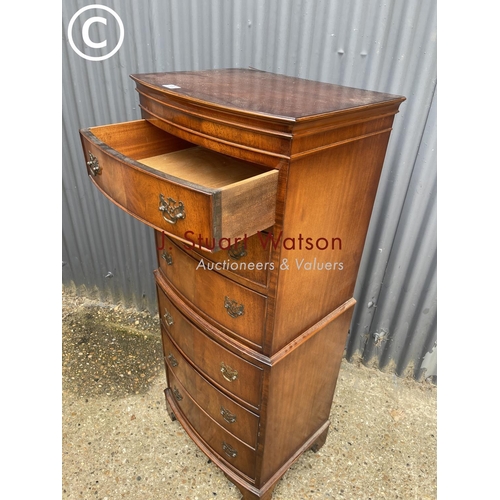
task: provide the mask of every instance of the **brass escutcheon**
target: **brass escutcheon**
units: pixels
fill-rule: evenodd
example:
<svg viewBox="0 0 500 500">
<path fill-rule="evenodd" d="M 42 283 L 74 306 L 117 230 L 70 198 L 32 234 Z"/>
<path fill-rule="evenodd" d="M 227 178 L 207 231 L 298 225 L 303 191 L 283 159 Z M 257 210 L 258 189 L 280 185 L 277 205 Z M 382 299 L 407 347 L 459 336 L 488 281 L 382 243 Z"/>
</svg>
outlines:
<svg viewBox="0 0 500 500">
<path fill-rule="evenodd" d="M 177 401 L 181 401 L 183 398 L 183 397 L 180 393 L 178 389 L 174 386 L 173 390 L 172 391 L 174 396 Z"/>
<path fill-rule="evenodd" d="M 238 454 L 236 450 L 230 446 L 230 445 L 223 441 L 222 446 L 222 448 L 226 455 L 231 458 L 236 458 Z"/>
<path fill-rule="evenodd" d="M 168 252 L 164 250 L 161 256 L 162 259 L 165 260 L 166 264 L 171 266 L 172 264 L 173 266 L 173 259 L 172 255 Z"/>
<path fill-rule="evenodd" d="M 231 317 L 236 318 L 244 314 L 244 306 L 243 304 L 239 304 L 235 301 L 226 296 L 225 295 L 224 302 L 224 306 L 227 311 L 227 312 Z"/>
<path fill-rule="evenodd" d="M 225 421 L 231 424 L 235 422 L 236 422 L 236 415 L 233 414 L 228 410 L 221 406 L 220 410 L 220 414 L 221 414 Z"/>
<path fill-rule="evenodd" d="M 224 362 L 221 362 L 220 366 L 220 370 L 222 374 L 222 375 L 227 381 L 232 382 L 238 379 L 238 374 L 237 370 L 232 369 L 229 365 L 228 367 Z"/>
<path fill-rule="evenodd" d="M 174 324 L 174 320 L 172 316 L 165 307 L 165 312 L 163 316 L 167 325 L 170 326 L 171 326 Z"/>
<path fill-rule="evenodd" d="M 246 250 L 244 242 L 241 241 L 231 246 L 228 250 L 228 254 L 232 259 L 237 260 L 247 255 L 247 250 Z"/>
<path fill-rule="evenodd" d="M 159 205 L 159 209 L 162 213 L 163 217 L 165 221 L 171 224 L 176 224 L 178 220 L 185 219 L 186 215 L 184 211 L 184 205 L 182 201 L 178 202 L 170 197 L 165 199 L 164 194 L 159 195 L 160 200 Z"/>
<path fill-rule="evenodd" d="M 98 159 L 89 151 L 89 157 L 90 159 L 86 163 L 89 168 L 90 171 L 93 176 L 100 175 L 102 174 L 102 168 L 100 167 Z"/>
<path fill-rule="evenodd" d="M 178 366 L 178 363 L 176 359 L 172 353 L 168 353 L 170 354 L 167 357 L 167 358 L 171 366 L 174 367 Z"/>
</svg>

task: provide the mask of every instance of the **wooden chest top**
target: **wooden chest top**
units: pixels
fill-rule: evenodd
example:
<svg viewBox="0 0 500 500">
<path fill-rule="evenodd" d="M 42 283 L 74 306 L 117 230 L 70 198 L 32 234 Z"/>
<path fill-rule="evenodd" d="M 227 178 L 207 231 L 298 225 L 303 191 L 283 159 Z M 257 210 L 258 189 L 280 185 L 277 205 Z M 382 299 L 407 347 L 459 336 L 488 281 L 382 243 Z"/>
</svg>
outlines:
<svg viewBox="0 0 500 500">
<path fill-rule="evenodd" d="M 384 93 L 365 90 L 270 73 L 252 69 L 221 69 L 213 70 L 166 73 L 137 74 L 130 76 L 139 84 L 154 88 L 162 93 L 185 98 L 224 108 L 228 108 L 250 114 L 267 115 L 278 120 L 295 122 L 332 114 L 342 111 L 396 101 L 401 102 L 405 98 Z"/>
</svg>

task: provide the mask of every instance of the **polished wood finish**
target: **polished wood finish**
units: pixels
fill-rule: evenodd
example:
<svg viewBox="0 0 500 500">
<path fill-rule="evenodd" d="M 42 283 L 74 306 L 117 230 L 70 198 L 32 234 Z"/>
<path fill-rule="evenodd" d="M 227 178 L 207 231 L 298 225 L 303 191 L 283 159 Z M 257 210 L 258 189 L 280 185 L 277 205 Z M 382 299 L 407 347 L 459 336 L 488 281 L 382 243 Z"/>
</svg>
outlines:
<svg viewBox="0 0 500 500">
<path fill-rule="evenodd" d="M 91 178 L 99 188 L 126 210 L 155 228 L 159 268 L 155 273 L 168 387 L 165 393 L 168 408 L 198 446 L 239 487 L 245 500 L 270 500 L 275 485 L 291 465 L 307 450 L 317 451 L 327 438 L 331 405 L 355 301 L 352 295 L 393 120 L 404 97 L 396 96 L 250 70 L 233 69 L 134 75 L 144 120 L 82 131 L 82 137 Z M 149 193 L 164 187 L 164 183 L 175 186 L 172 197 L 181 197 L 201 221 L 197 227 L 180 218 L 177 226 L 162 224 L 154 210 L 147 208 Z M 89 152 L 103 159 L 105 170 L 96 176 Z M 216 212 L 220 215 L 217 224 L 212 224 Z"/>
<path fill-rule="evenodd" d="M 169 389 L 173 396 L 174 403 L 173 406 L 179 408 L 189 423 L 189 425 L 198 435 L 201 440 L 217 454 L 217 461 L 222 461 L 226 467 L 232 468 L 245 476 L 248 481 L 253 481 L 255 474 L 255 451 L 251 448 L 228 432 L 214 420 L 198 405 L 176 377 L 170 371 L 169 384 Z"/>
<path fill-rule="evenodd" d="M 163 325 L 167 330 L 176 348 L 214 384 L 228 391 L 241 402 L 256 409 L 260 408 L 262 377 L 262 369 L 236 355 L 206 335 L 183 315 L 177 309 L 168 299 L 161 287 L 161 277 L 157 277 L 160 314 Z M 234 380 L 228 379 L 231 372 L 237 373 Z M 226 367 L 225 371 L 222 370 L 222 364 Z"/>
<path fill-rule="evenodd" d="M 229 155 L 278 168 L 286 164 L 292 155 L 305 150 L 332 145 L 332 140 L 328 135 L 333 135 L 335 141 L 350 140 L 353 134 L 339 133 L 338 129 L 347 123 L 357 125 L 385 114 L 394 116 L 403 98 L 396 96 L 268 73 L 262 71 L 238 69 L 223 69 L 193 72 L 159 73 L 136 75 L 130 75 L 136 82 L 143 116 L 160 128 L 189 141 Z M 304 136 L 308 138 L 306 148 L 302 142 Z M 164 85 L 176 85 L 173 89 Z"/>
<path fill-rule="evenodd" d="M 80 132 L 87 162 L 91 162 L 92 156 L 98 159 L 100 171 L 91 177 L 98 188 L 119 206 L 140 220 L 159 230 L 167 230 L 171 235 L 189 243 L 199 237 L 208 242 L 203 249 L 220 250 L 219 242 L 223 237 L 232 240 L 249 236 L 272 225 L 274 221 L 278 172 L 194 146 L 188 147 L 182 142 L 166 133 L 158 135 L 158 129 L 143 121 L 91 128 Z M 171 206 L 179 210 L 170 218 L 160 206 Z M 115 133 L 120 138 L 105 144 L 106 139 Z M 134 149 L 128 145 L 133 140 L 138 144 Z M 130 150 L 131 156 L 125 155 Z"/>
<path fill-rule="evenodd" d="M 287 184 L 288 194 L 282 220 L 283 235 L 293 235 L 295 245 L 282 246 L 279 259 L 287 259 L 294 272 L 280 272 L 273 336 L 270 347 L 272 353 L 280 349 L 293 339 L 297 331 L 303 331 L 350 298 L 353 293 L 363 248 L 389 136 L 388 131 L 377 135 L 347 143 L 291 162 L 289 166 Z M 301 292 L 315 307 L 302 308 L 303 298 L 295 292 L 300 285 Z M 300 249 L 297 236 L 301 234 L 304 240 L 310 238 L 312 250 L 304 243 Z M 326 268 L 326 262 L 331 263 L 331 269 Z M 316 208 L 319 199 L 322 205 Z M 329 184 L 323 181 L 329 177 Z M 306 205 L 311 210 L 303 210 Z M 295 215 L 300 212 L 300 218 Z"/>
<path fill-rule="evenodd" d="M 161 269 L 166 274 L 166 265 L 173 265 L 172 250 L 174 244 L 187 251 L 193 258 L 197 259 L 200 269 L 214 270 L 223 275 L 243 285 L 263 293 L 267 292 L 270 268 L 270 255 L 271 245 L 262 244 L 269 240 L 269 231 L 261 231 L 257 234 L 235 242 L 233 240 L 222 243 L 224 248 L 216 252 L 203 251 L 198 244 L 197 240 L 193 238 L 189 244 L 182 243 L 171 239 L 163 232 L 155 232 L 156 245 Z"/>
<path fill-rule="evenodd" d="M 191 396 L 206 413 L 221 426 L 254 449 L 257 447 L 259 416 L 236 402 L 231 398 L 226 396 L 223 392 L 207 381 L 173 345 L 164 329 L 163 331 L 164 339 L 163 338 L 166 367 L 173 373 Z"/>
<path fill-rule="evenodd" d="M 328 421 L 333 396 L 353 309 L 352 306 L 336 320 L 328 324 L 306 342 L 286 356 L 270 371 L 266 412 L 268 416 L 263 439 L 262 469 L 261 481 L 264 483 L 270 479 L 304 443 L 312 435 Z M 292 411 L 295 403 L 298 411 Z"/>
<path fill-rule="evenodd" d="M 199 266 L 199 261 L 193 258 L 174 244 L 169 246 L 172 257 L 172 266 L 161 261 L 160 268 L 170 283 L 184 299 L 189 301 L 191 308 L 211 321 L 224 332 L 253 347 L 260 350 L 263 343 L 266 314 L 266 296 L 253 290 Z"/>
</svg>

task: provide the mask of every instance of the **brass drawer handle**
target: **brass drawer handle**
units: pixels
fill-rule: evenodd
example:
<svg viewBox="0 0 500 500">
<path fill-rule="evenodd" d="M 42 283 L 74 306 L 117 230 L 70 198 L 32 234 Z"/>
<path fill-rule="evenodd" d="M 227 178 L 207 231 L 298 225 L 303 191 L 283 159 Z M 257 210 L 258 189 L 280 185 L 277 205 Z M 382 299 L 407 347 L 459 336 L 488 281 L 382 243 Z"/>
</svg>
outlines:
<svg viewBox="0 0 500 500">
<path fill-rule="evenodd" d="M 232 259 L 237 260 L 247 255 L 247 251 L 244 243 L 242 242 L 238 242 L 230 247 L 228 250 L 228 254 Z"/>
<path fill-rule="evenodd" d="M 233 414 L 228 410 L 221 406 L 220 410 L 220 414 L 221 414 L 224 420 L 230 424 L 235 423 L 237 418 L 236 415 Z"/>
<path fill-rule="evenodd" d="M 178 202 L 170 197 L 169 196 L 166 200 L 163 194 L 159 195 L 160 200 L 159 205 L 159 209 L 162 213 L 163 217 L 165 221 L 171 224 L 176 224 L 179 219 L 185 219 L 186 215 L 184 211 L 184 205 L 182 201 Z"/>
<path fill-rule="evenodd" d="M 222 448 L 226 455 L 230 458 L 236 458 L 238 454 L 237 451 L 225 442 L 222 443 Z"/>
<path fill-rule="evenodd" d="M 98 159 L 89 151 L 89 161 L 86 162 L 87 166 L 88 166 L 90 171 L 93 176 L 100 175 L 102 174 L 102 168 L 100 167 Z"/>
<path fill-rule="evenodd" d="M 165 312 L 163 316 L 167 325 L 170 326 L 171 326 L 174 324 L 174 320 L 172 316 L 165 307 Z"/>
<path fill-rule="evenodd" d="M 238 379 L 238 372 L 225 364 L 224 362 L 221 362 L 220 366 L 220 370 L 222 374 L 222 375 L 228 382 L 232 382 Z"/>
<path fill-rule="evenodd" d="M 174 367 L 178 366 L 178 363 L 176 359 L 172 353 L 168 353 L 170 354 L 167 357 L 167 358 L 171 366 Z"/>
<path fill-rule="evenodd" d="M 244 306 L 243 304 L 239 304 L 234 300 L 230 299 L 229 297 L 225 296 L 224 301 L 224 306 L 227 311 L 227 312 L 231 317 L 236 318 L 244 314 Z"/>
<path fill-rule="evenodd" d="M 171 266 L 172 264 L 173 266 L 173 259 L 172 255 L 164 250 L 161 256 L 162 259 L 165 260 L 166 264 Z"/>
<path fill-rule="evenodd" d="M 178 389 L 174 386 L 173 391 L 172 391 L 176 400 L 179 401 L 180 401 L 184 398 L 183 397 L 180 393 Z"/>
</svg>

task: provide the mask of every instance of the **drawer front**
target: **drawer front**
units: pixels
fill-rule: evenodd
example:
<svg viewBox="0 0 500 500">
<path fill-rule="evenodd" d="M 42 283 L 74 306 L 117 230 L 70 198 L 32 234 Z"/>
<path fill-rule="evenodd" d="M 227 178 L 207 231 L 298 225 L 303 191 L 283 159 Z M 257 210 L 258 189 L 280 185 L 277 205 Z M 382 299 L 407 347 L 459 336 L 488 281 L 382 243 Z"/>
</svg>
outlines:
<svg viewBox="0 0 500 500">
<path fill-rule="evenodd" d="M 169 380 L 169 388 L 176 406 L 180 409 L 191 426 L 214 453 L 218 455 L 223 461 L 250 478 L 255 480 L 255 467 L 256 455 L 255 451 L 237 439 L 221 427 L 202 410 L 190 396 L 179 380 L 172 374 Z"/>
<path fill-rule="evenodd" d="M 169 372 L 173 372 L 192 398 L 211 418 L 233 435 L 243 441 L 254 449 L 256 448 L 259 419 L 257 415 L 247 410 L 225 395 L 211 384 L 194 369 L 184 358 L 167 337 L 164 340 L 164 352 L 166 365 Z"/>
<path fill-rule="evenodd" d="M 158 250 L 160 268 L 165 276 L 184 297 L 203 312 L 211 320 L 233 332 L 235 336 L 247 341 L 255 348 L 260 348 L 263 343 L 267 300 L 265 296 L 239 284 L 213 271 L 206 270 L 199 267 L 199 262 L 182 250 L 168 239 L 165 239 L 162 249 Z"/>
<path fill-rule="evenodd" d="M 185 234 L 199 234 L 216 244 L 214 250 L 219 249 L 219 241 L 223 238 L 234 238 L 249 234 L 253 234 L 274 224 L 278 170 L 267 171 L 259 166 L 196 147 L 185 147 L 186 143 L 158 129 L 144 120 L 81 130 L 81 137 L 89 174 L 93 182 L 114 202 L 135 217 L 157 229 L 165 231 L 187 242 Z M 128 136 L 138 144 L 133 150 L 124 139 Z"/>
<path fill-rule="evenodd" d="M 179 349 L 197 369 L 205 375 L 213 384 L 229 393 L 231 397 L 244 403 L 258 410 L 260 406 L 263 369 L 247 361 L 221 346 L 204 334 L 183 316 L 171 303 L 159 288 L 158 292 L 160 299 L 160 313 L 162 317 L 162 328 L 167 330 Z M 162 336 L 166 337 L 165 331 Z"/>
<path fill-rule="evenodd" d="M 120 207 L 143 222 L 154 227 L 180 237 L 191 228 L 196 228 L 204 234 L 212 234 L 212 221 L 205 214 L 210 214 L 214 194 L 209 191 L 201 192 L 162 177 L 161 172 L 157 172 L 128 157 L 121 155 L 116 151 L 103 145 L 99 145 L 96 140 L 92 141 L 92 137 L 83 136 L 85 158 L 90 171 L 92 167 L 92 162 L 96 162 L 100 170 L 97 175 L 90 175 L 91 179 L 101 191 Z"/>
<path fill-rule="evenodd" d="M 189 245 L 185 244 L 181 246 L 199 262 L 203 258 L 203 264 L 205 268 L 226 274 L 230 276 L 235 275 L 243 278 L 249 282 L 249 287 L 253 284 L 259 285 L 261 290 L 267 288 L 269 273 L 274 269 L 270 254 L 272 246 L 268 237 L 268 232 L 259 232 L 258 234 L 244 238 L 240 241 L 235 242 L 229 241 L 220 251 L 214 252 L 203 251 L 201 246 L 207 242 L 200 241 L 193 236 Z M 158 233 L 157 236 L 157 247 L 160 247 L 166 238 Z"/>
</svg>

